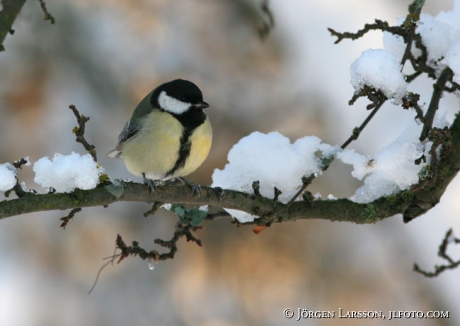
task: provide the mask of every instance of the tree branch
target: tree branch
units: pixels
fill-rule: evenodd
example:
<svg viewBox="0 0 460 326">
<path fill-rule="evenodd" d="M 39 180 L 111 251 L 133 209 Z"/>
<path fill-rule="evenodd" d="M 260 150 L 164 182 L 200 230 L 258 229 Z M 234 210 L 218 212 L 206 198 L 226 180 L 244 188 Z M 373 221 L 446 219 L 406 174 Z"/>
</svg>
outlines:
<svg viewBox="0 0 460 326">
<path fill-rule="evenodd" d="M 342 221 L 364 224 L 374 223 L 397 214 L 402 214 L 405 223 L 425 213 L 438 203 L 447 186 L 460 169 L 460 118 L 458 114 L 451 127 L 441 130 L 432 127 L 434 117 L 444 91 L 455 92 L 460 86 L 452 81 L 453 72 L 447 67 L 437 79 L 434 69 L 427 64 L 427 52 L 419 35 L 415 33 L 423 0 L 415 0 L 411 6 L 405 22 L 400 26 L 389 26 L 387 22 L 377 20 L 356 33 L 339 33 L 329 28 L 330 33 L 338 38 L 335 44 L 346 38 L 357 39 L 371 30 L 381 30 L 403 37 L 407 45 L 400 65 L 410 61 L 416 73 L 406 77 L 408 83 L 424 73 L 436 80 L 431 101 L 425 117 L 418 103 L 418 94 L 409 93 L 403 100 L 403 109 L 413 108 L 417 113 L 417 118 L 425 124 L 420 137 L 421 142 L 427 138 L 432 141 L 430 170 L 410 189 L 364 204 L 356 203 L 347 199 L 331 200 L 314 200 L 306 190 L 316 176 L 313 174 L 302 178 L 302 186 L 295 196 L 286 204 L 279 202 L 278 197 L 281 192 L 275 188 L 273 200 L 260 195 L 260 186 L 258 180 L 252 184 L 253 194 L 202 186 L 200 197 L 191 195 L 189 187 L 171 184 L 160 187 L 152 193 L 144 184 L 116 180 L 112 183 L 103 181 L 93 190 L 83 190 L 77 189 L 71 193 L 57 193 L 39 194 L 23 191 L 18 181 L 14 189 L 18 198 L 0 202 L 0 220 L 12 216 L 41 211 L 61 210 L 72 209 L 69 214 L 61 219 L 64 229 L 72 217 L 84 207 L 106 206 L 121 201 L 154 203 L 152 208 L 143 215 L 153 215 L 163 203 L 175 203 L 221 207 L 243 211 L 261 217 L 247 224 L 263 227 L 271 224 L 304 219 L 323 219 L 333 221 Z M 131 246 L 126 245 L 121 236 L 117 237 L 117 248 L 121 250 L 121 254 L 113 255 L 112 259 L 119 257 L 119 261 L 131 255 L 139 256 L 143 259 L 165 260 L 173 258 L 177 250 L 177 241 L 182 237 L 201 245 L 200 241 L 190 231 L 196 231 L 204 220 L 212 220 L 223 215 L 220 211 L 217 215 L 197 210 L 184 210 L 182 215 L 175 211 L 179 218 L 173 237 L 168 241 L 156 239 L 155 243 L 170 250 L 161 254 L 155 250 L 149 251 L 141 248 L 135 240 Z M 361 132 L 375 115 L 387 99 L 381 91 L 368 87 L 355 94 L 349 104 L 353 104 L 359 97 L 366 96 L 371 102 L 366 109 L 373 110 L 360 126 L 354 129 L 351 136 L 341 147 L 343 149 L 359 137 Z M 4 9 L 0 12 L 0 50 L 7 33 L 12 32 L 11 27 L 25 0 L 2 0 Z M 87 142 L 84 136 L 86 122 L 90 119 L 78 112 L 74 105 L 69 108 L 74 112 L 79 125 L 73 129 L 77 139 L 97 162 L 95 147 Z M 268 5 L 268 0 L 263 0 L 261 9 L 267 20 L 260 30 L 261 37 L 266 36 L 274 25 L 273 15 Z M 447 233 L 440 250 L 442 257 L 448 260 L 452 265 L 459 264 L 448 257 L 445 251 L 450 233 Z M 39 0 L 46 19 L 54 23 L 54 18 L 47 12 L 44 0 Z M 322 171 L 327 169 L 335 157 L 323 157 Z M 422 51 L 422 55 L 415 60 L 411 50 L 413 44 Z M 18 168 L 25 163 L 18 162 Z M 303 193 L 303 200 L 297 200 Z"/>
<path fill-rule="evenodd" d="M 190 191 L 188 187 L 172 185 L 166 185 L 157 189 L 152 194 L 145 185 L 131 182 L 123 182 L 116 186 L 112 184 L 89 190 L 77 190 L 71 193 L 27 194 L 23 197 L 11 200 L 0 202 L 0 219 L 22 214 L 43 211 L 72 209 L 78 207 L 86 207 L 105 206 L 119 201 L 142 202 L 178 202 L 187 204 L 215 206 L 241 210 L 255 215 L 266 216 L 273 212 L 275 208 L 285 206 L 283 204 L 267 198 L 235 191 L 202 186 L 200 198 L 190 196 Z M 352 221 L 358 223 L 373 223 L 389 214 L 393 215 L 399 213 L 397 209 L 391 210 L 387 214 L 388 208 L 381 209 L 382 214 L 377 215 L 372 219 L 364 218 L 363 213 L 367 205 L 354 203 L 346 199 L 334 201 L 295 202 L 289 209 L 278 216 L 277 222 L 297 220 L 303 218 L 320 218 L 341 221 Z M 263 217 L 249 224 L 263 224 Z M 121 194 L 116 193 L 115 188 L 121 189 Z"/>
<path fill-rule="evenodd" d="M 454 261 L 446 252 L 450 243 L 460 244 L 460 239 L 453 237 L 453 230 L 449 229 L 446 234 L 439 248 L 438 252 L 438 256 L 442 258 L 448 262 L 448 265 L 435 266 L 435 272 L 428 272 L 420 269 L 420 267 L 414 262 L 413 270 L 427 277 L 435 277 L 437 276 L 446 270 L 450 269 L 454 269 L 460 266 L 460 260 Z"/>
<path fill-rule="evenodd" d="M 269 5 L 268 0 L 263 0 L 260 6 L 260 8 L 262 12 L 266 18 L 260 23 L 258 27 L 258 31 L 259 37 L 264 41 L 273 29 L 275 25 L 274 15 L 273 14 Z"/>
<path fill-rule="evenodd" d="M 73 112 L 76 118 L 79 125 L 77 128 L 77 126 L 73 128 L 72 132 L 75 134 L 77 142 L 82 144 L 83 146 L 93 158 L 94 161 L 97 162 L 97 153 L 94 145 L 89 144 L 87 140 L 86 140 L 84 136 L 86 124 L 90 119 L 90 118 L 85 116 L 85 115 L 79 113 L 79 112 L 74 105 L 70 105 L 69 107 Z"/>
<path fill-rule="evenodd" d="M 2 0 L 3 9 L 0 13 L 0 51 L 4 51 L 3 43 L 8 33 L 13 34 L 12 26 L 19 13 L 23 6 L 26 0 Z"/>
<path fill-rule="evenodd" d="M 174 184 L 162 186 L 152 193 L 148 189 L 145 185 L 131 182 L 115 182 L 111 184 L 104 183 L 91 190 L 83 190 L 77 189 L 71 193 L 53 193 L 43 194 L 25 193 L 19 198 L 0 202 L 0 219 L 22 214 L 41 211 L 60 210 L 108 205 L 119 201 L 144 202 L 178 203 L 215 206 L 239 210 L 262 217 L 248 224 L 265 225 L 276 222 L 294 221 L 298 219 L 324 219 L 334 221 L 346 221 L 360 224 L 373 223 L 397 214 L 403 214 L 404 221 L 408 222 L 414 218 L 425 213 L 438 203 L 447 186 L 460 169 L 460 115 L 457 115 L 449 131 L 448 144 L 438 143 L 449 149 L 448 153 L 442 154 L 440 160 L 432 161 L 433 169 L 440 172 L 433 175 L 434 180 L 422 180 L 409 191 L 403 191 L 391 196 L 380 198 L 371 203 L 365 204 L 354 203 L 347 199 L 340 199 L 335 201 L 325 200 L 306 200 L 293 202 L 291 206 L 283 204 L 276 200 L 252 194 L 203 186 L 200 197 L 192 196 L 188 187 Z M 276 219 L 272 220 L 274 215 Z"/>
<path fill-rule="evenodd" d="M 383 100 L 374 108 L 368 116 L 359 127 L 353 129 L 352 135 L 341 145 L 341 148 L 344 149 L 353 141 L 358 139 L 359 136 L 364 129 L 374 116 L 379 110 L 382 107 L 386 100 Z"/>
<path fill-rule="evenodd" d="M 177 185 L 166 185 L 151 193 L 145 185 L 131 182 L 125 182 L 103 185 L 91 190 L 76 190 L 71 193 L 58 193 L 40 194 L 26 193 L 23 197 L 0 202 L 0 219 L 16 215 L 40 211 L 61 210 L 83 207 L 104 206 L 120 201 L 143 202 L 174 202 L 188 204 L 216 206 L 239 210 L 262 217 L 248 224 L 265 225 L 271 223 L 270 216 L 276 212 L 276 222 L 294 221 L 300 219 L 324 219 L 332 221 L 346 221 L 361 224 L 373 223 L 397 214 L 403 214 L 405 222 L 425 213 L 438 203 L 447 186 L 460 169 L 460 118 L 458 114 L 450 130 L 451 134 L 451 153 L 437 162 L 437 170 L 441 171 L 431 187 L 422 182 L 419 187 L 414 186 L 412 191 L 403 191 L 397 194 L 380 198 L 371 203 L 361 204 L 345 199 L 334 200 L 296 201 L 289 207 L 275 200 L 252 194 L 203 186 L 200 197 L 191 196 L 189 187 Z"/>
<path fill-rule="evenodd" d="M 56 20 L 55 19 L 48 11 L 45 4 L 44 0 L 39 0 L 40 4 L 41 7 L 44 14 L 44 21 L 49 20 L 51 24 L 55 24 Z"/>
<path fill-rule="evenodd" d="M 420 142 L 426 139 L 432 127 L 433 122 L 435 114 L 439 107 L 439 103 L 443 93 L 446 85 L 448 81 L 452 79 L 453 73 L 450 68 L 446 68 L 442 72 L 434 86 L 433 85 L 434 89 L 428 109 L 424 117 L 424 126 L 420 138 Z"/>
</svg>

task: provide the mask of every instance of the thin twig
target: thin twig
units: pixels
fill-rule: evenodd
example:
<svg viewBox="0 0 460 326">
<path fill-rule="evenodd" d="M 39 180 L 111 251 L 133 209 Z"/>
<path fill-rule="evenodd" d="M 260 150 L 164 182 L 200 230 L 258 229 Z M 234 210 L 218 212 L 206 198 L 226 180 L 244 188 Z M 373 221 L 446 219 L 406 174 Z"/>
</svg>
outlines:
<svg viewBox="0 0 460 326">
<path fill-rule="evenodd" d="M 8 34 L 12 34 L 15 32 L 12 28 L 13 24 L 22 8 L 26 0 L 1 0 L 2 8 L 0 12 L 0 52 L 5 50 L 3 43 L 5 39 Z"/>
<path fill-rule="evenodd" d="M 265 19 L 258 27 L 258 31 L 259 37 L 263 40 L 265 40 L 275 26 L 275 21 L 274 16 L 269 6 L 268 0 L 263 0 L 261 4 L 261 10 L 263 14 L 267 17 L 267 22 Z"/>
<path fill-rule="evenodd" d="M 439 103 L 443 93 L 445 87 L 448 81 L 452 79 L 453 73 L 451 69 L 447 67 L 441 74 L 438 79 L 434 86 L 433 94 L 427 111 L 424 118 L 424 125 L 419 139 L 422 141 L 426 139 L 432 127 L 433 122 L 435 114 L 439 107 Z"/>
<path fill-rule="evenodd" d="M 28 192 L 24 190 L 20 183 L 16 175 L 16 183 L 14 187 L 4 192 L 5 197 L 9 197 L 10 193 L 14 191 L 17 197 L 21 198 L 28 194 Z M 22 159 L 13 162 L 12 165 L 17 169 L 22 169 L 22 166 L 25 165 L 30 164 L 29 160 L 25 158 L 20 158 Z M 31 192 L 36 192 L 33 190 L 31 190 Z"/>
<path fill-rule="evenodd" d="M 460 266 L 460 260 L 454 261 L 446 252 L 449 244 L 451 243 L 460 244 L 460 239 L 456 238 L 452 236 L 453 230 L 449 229 L 446 233 L 438 251 L 438 256 L 449 262 L 449 264 L 445 265 L 440 265 L 442 266 L 435 265 L 435 272 L 429 272 L 421 270 L 419 266 L 415 262 L 413 267 L 414 271 L 419 273 L 427 277 L 435 277 L 437 276 L 446 270 L 450 269 L 454 269 Z"/>
<path fill-rule="evenodd" d="M 77 119 L 77 121 L 79 125 L 78 127 L 74 127 L 73 132 L 76 136 L 76 140 L 79 144 L 80 142 L 88 152 L 93 158 L 94 161 L 97 162 L 96 150 L 94 145 L 90 145 L 84 137 L 85 129 L 86 122 L 90 120 L 90 118 L 82 114 L 80 115 L 79 111 L 77 109 L 74 105 L 70 105 L 69 107 L 73 112 Z"/>
<path fill-rule="evenodd" d="M 353 141 L 358 139 L 359 136 L 363 130 L 383 105 L 386 101 L 382 101 L 372 110 L 368 116 L 359 127 L 353 129 L 352 135 L 341 145 L 341 148 L 344 149 Z"/>
<path fill-rule="evenodd" d="M 146 217 L 152 215 L 154 215 L 159 208 L 164 204 L 160 202 L 154 202 L 154 203 L 151 209 L 144 213 L 143 216 Z"/>
<path fill-rule="evenodd" d="M 206 217 L 204 218 L 207 220 L 211 220 L 209 221 L 215 220 L 220 218 L 224 218 L 233 217 L 229 213 L 223 210 L 220 210 L 220 211 L 213 213 L 208 213 Z"/>
<path fill-rule="evenodd" d="M 60 226 L 61 227 L 65 230 L 65 228 L 70 221 L 75 215 L 77 213 L 83 210 L 80 208 L 75 208 L 71 210 L 67 216 L 60 218 L 61 221 L 63 221 Z"/>
<path fill-rule="evenodd" d="M 185 236 L 186 240 L 194 242 L 200 246 L 202 245 L 200 240 L 193 236 L 192 232 L 202 228 L 198 226 L 184 225 L 178 222 L 173 236 L 170 240 L 155 239 L 154 243 L 169 249 L 169 251 L 161 254 L 155 250 L 148 251 L 141 247 L 137 241 L 133 241 L 131 246 L 127 246 L 119 234 L 117 236 L 116 243 L 117 247 L 121 252 L 117 263 L 119 263 L 125 258 L 131 256 L 138 256 L 144 260 L 152 257 L 156 261 L 173 259 L 177 250 L 177 243 L 179 239 Z"/>
<path fill-rule="evenodd" d="M 88 295 L 91 294 L 95 287 L 98 281 L 100 275 L 102 271 L 106 267 L 110 264 L 114 265 L 113 264 L 113 263 L 117 257 L 118 258 L 121 254 L 115 254 L 109 257 L 103 259 L 111 259 L 101 267 L 100 268 L 97 273 L 96 278 L 92 286 L 88 292 Z"/>
<path fill-rule="evenodd" d="M 409 7 L 409 13 L 406 17 L 405 21 L 402 26 L 408 26 L 407 31 L 408 29 L 408 34 L 405 40 L 407 45 L 406 46 L 405 51 L 401 60 L 401 72 L 405 63 L 412 55 L 412 46 L 415 34 L 417 28 L 417 24 L 420 18 L 420 14 L 423 6 L 424 5 L 416 2 L 418 1 L 414 1 Z"/>
<path fill-rule="evenodd" d="M 20 160 L 14 161 L 12 165 L 17 169 L 22 169 L 22 166 L 28 164 L 30 164 L 29 160 L 28 160 L 25 158 L 21 158 Z"/>
<path fill-rule="evenodd" d="M 386 99 L 382 99 L 375 107 L 368 116 L 358 128 L 354 128 L 352 134 L 349 139 L 340 147 L 344 149 L 353 141 L 357 139 L 362 131 L 371 120 L 386 101 Z M 311 174 L 308 176 L 302 176 L 302 186 L 283 208 L 282 208 L 273 215 L 274 217 L 269 220 L 272 221 L 275 216 L 282 212 L 286 211 L 308 187 L 316 177 L 316 174 Z M 326 160 L 322 167 L 322 171 L 326 171 L 329 167 L 333 160 Z"/>
<path fill-rule="evenodd" d="M 260 181 L 257 180 L 252 183 L 252 188 L 254 192 L 254 195 L 259 196 L 261 196 L 260 189 Z"/>
<path fill-rule="evenodd" d="M 376 19 L 374 24 L 365 24 L 363 29 L 359 30 L 355 33 L 347 32 L 342 33 L 338 32 L 331 28 L 327 28 L 331 35 L 337 37 L 337 39 L 333 44 L 337 44 L 344 39 L 356 40 L 362 37 L 368 32 L 372 30 L 378 30 L 390 32 L 390 33 L 402 36 L 406 36 L 406 32 L 398 26 L 389 26 L 388 22 Z"/>
<path fill-rule="evenodd" d="M 56 20 L 55 19 L 48 11 L 45 4 L 44 0 L 39 0 L 40 4 L 44 14 L 44 20 L 49 20 L 51 24 L 55 24 Z"/>
</svg>

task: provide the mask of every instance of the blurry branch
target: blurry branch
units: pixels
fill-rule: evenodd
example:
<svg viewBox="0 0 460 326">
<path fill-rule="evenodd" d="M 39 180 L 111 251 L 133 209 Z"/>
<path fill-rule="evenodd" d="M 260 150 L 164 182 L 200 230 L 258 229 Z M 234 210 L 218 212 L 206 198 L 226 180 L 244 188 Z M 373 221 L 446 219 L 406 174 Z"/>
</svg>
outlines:
<svg viewBox="0 0 460 326">
<path fill-rule="evenodd" d="M 229 213 L 224 210 L 219 210 L 218 212 L 212 213 L 208 213 L 205 218 L 205 219 L 210 221 L 215 220 L 221 218 L 230 218 L 231 216 Z"/>
<path fill-rule="evenodd" d="M 40 3 L 42 10 L 44 14 L 44 21 L 49 20 L 51 24 L 55 24 L 55 19 L 48 11 L 45 4 L 44 0 L 38 0 Z"/>
<path fill-rule="evenodd" d="M 88 292 L 88 295 L 91 294 L 97 284 L 98 281 L 101 273 L 105 268 L 106 267 L 107 267 L 110 263 L 113 267 L 115 259 L 119 257 L 122 254 L 114 254 L 114 255 L 104 258 L 104 260 L 108 260 L 108 262 L 107 262 L 101 266 L 97 273 L 95 280 L 92 286 Z M 116 252 L 116 249 L 115 250 Z"/>
<path fill-rule="evenodd" d="M 1 3 L 4 9 L 0 13 L 0 51 L 4 51 L 3 43 L 8 33 L 14 34 L 14 30 L 12 28 L 14 22 L 18 15 L 26 0 L 2 0 Z"/>
<path fill-rule="evenodd" d="M 446 234 L 439 248 L 438 252 L 438 256 L 442 258 L 448 262 L 448 265 L 435 266 L 435 272 L 429 272 L 421 270 L 417 264 L 414 264 L 413 270 L 427 277 L 435 277 L 437 276 L 446 270 L 450 269 L 454 269 L 460 266 L 460 260 L 454 261 L 446 252 L 449 244 L 453 243 L 458 244 L 460 243 L 460 239 L 453 237 L 453 230 L 449 229 Z"/>
<path fill-rule="evenodd" d="M 60 220 L 63 221 L 61 225 L 59 226 L 65 230 L 65 228 L 70 221 L 75 215 L 77 213 L 81 211 L 83 209 L 79 208 L 75 208 L 70 211 L 70 213 L 66 216 L 61 218 Z"/>
<path fill-rule="evenodd" d="M 275 25 L 274 15 L 271 9 L 269 4 L 269 0 L 256 0 L 261 4 L 255 4 L 253 0 L 225 0 L 238 11 L 240 17 L 242 17 L 245 22 L 252 24 L 255 28 L 260 39 L 264 41 L 273 29 Z"/>
<path fill-rule="evenodd" d="M 262 12 L 266 18 L 262 21 L 258 27 L 258 32 L 259 36 L 262 40 L 266 39 L 266 38 L 274 27 L 275 23 L 274 16 L 269 6 L 268 0 L 263 0 L 260 7 Z"/>
<path fill-rule="evenodd" d="M 12 34 L 15 32 L 12 28 L 14 22 L 22 8 L 26 0 L 1 0 L 1 5 L 3 6 L 3 10 L 0 11 L 0 51 L 4 51 L 3 43 L 8 33 Z M 44 13 L 44 20 L 50 20 L 51 24 L 55 24 L 55 19 L 48 11 L 45 4 L 44 0 L 38 0 L 40 4 L 41 8 Z"/>
<path fill-rule="evenodd" d="M 138 256 L 144 260 L 149 258 L 155 261 L 160 261 L 169 259 L 173 259 L 177 250 L 177 243 L 182 237 L 186 238 L 187 242 L 191 241 L 195 243 L 199 246 L 202 246 L 201 241 L 194 236 L 190 231 L 196 231 L 202 227 L 193 226 L 176 223 L 175 230 L 173 237 L 167 241 L 160 239 L 155 239 L 154 243 L 170 250 L 165 253 L 160 253 L 156 250 L 152 250 L 148 252 L 144 249 L 140 247 L 138 241 L 133 241 L 131 246 L 127 246 L 120 235 L 117 235 L 116 244 L 117 249 L 122 250 L 117 263 L 119 263 L 125 258 L 131 256 Z"/>
<path fill-rule="evenodd" d="M 120 250 L 121 252 L 104 259 L 110 259 L 107 263 L 103 264 L 97 273 L 96 278 L 91 288 L 88 293 L 89 295 L 93 291 L 98 281 L 100 275 L 104 268 L 113 263 L 118 258 L 117 265 L 124 259 L 130 256 L 137 256 L 144 260 L 148 260 L 150 269 L 154 269 L 153 263 L 156 262 L 169 259 L 173 259 L 177 250 L 177 243 L 181 238 L 185 236 L 187 242 L 191 241 L 195 243 L 199 246 L 201 246 L 201 241 L 193 236 L 191 232 L 199 229 L 202 227 L 195 227 L 188 225 L 183 225 L 180 223 L 176 223 L 175 230 L 173 237 L 167 241 L 160 239 L 155 239 L 154 243 L 169 249 L 169 251 L 161 254 L 155 250 L 148 251 L 139 246 L 138 241 L 133 241 L 131 246 L 126 245 L 126 244 L 122 238 L 118 233 L 116 240 L 116 246 L 115 251 Z"/>
</svg>

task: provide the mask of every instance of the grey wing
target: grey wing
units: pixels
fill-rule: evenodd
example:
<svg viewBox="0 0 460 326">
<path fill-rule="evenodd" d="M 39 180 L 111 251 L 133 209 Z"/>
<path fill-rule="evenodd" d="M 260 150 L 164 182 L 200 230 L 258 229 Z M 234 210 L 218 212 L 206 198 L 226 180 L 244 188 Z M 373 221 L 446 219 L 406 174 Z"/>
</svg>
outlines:
<svg viewBox="0 0 460 326">
<path fill-rule="evenodd" d="M 137 134 L 141 127 L 140 123 L 129 120 L 125 125 L 123 129 L 118 137 L 118 142 L 117 147 L 121 146 L 124 142 L 132 137 L 136 134 Z"/>
<path fill-rule="evenodd" d="M 118 142 L 116 148 L 106 155 L 110 158 L 121 158 L 123 157 L 122 152 L 123 143 L 138 133 L 141 127 L 140 123 L 129 120 L 124 126 L 121 132 L 118 137 Z"/>
<path fill-rule="evenodd" d="M 141 119 L 152 111 L 153 109 L 150 99 L 154 91 L 152 91 L 140 102 L 134 111 L 132 117 L 125 125 L 123 129 L 118 137 L 118 142 L 116 148 L 106 155 L 110 158 L 122 158 L 123 156 L 122 151 L 123 143 L 138 133 L 141 128 Z"/>
</svg>

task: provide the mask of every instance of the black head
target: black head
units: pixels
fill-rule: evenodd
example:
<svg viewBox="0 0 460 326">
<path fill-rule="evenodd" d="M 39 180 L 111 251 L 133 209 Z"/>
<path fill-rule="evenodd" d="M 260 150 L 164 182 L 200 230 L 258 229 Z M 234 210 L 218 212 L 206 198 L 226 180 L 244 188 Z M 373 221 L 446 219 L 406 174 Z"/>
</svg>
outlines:
<svg viewBox="0 0 460 326">
<path fill-rule="evenodd" d="M 154 107 L 158 107 L 166 111 L 176 114 L 181 114 L 191 109 L 203 109 L 209 107 L 207 103 L 203 101 L 203 96 L 201 90 L 193 83 L 189 81 L 180 79 L 177 79 L 161 85 L 155 89 L 151 96 L 150 101 Z"/>
</svg>

